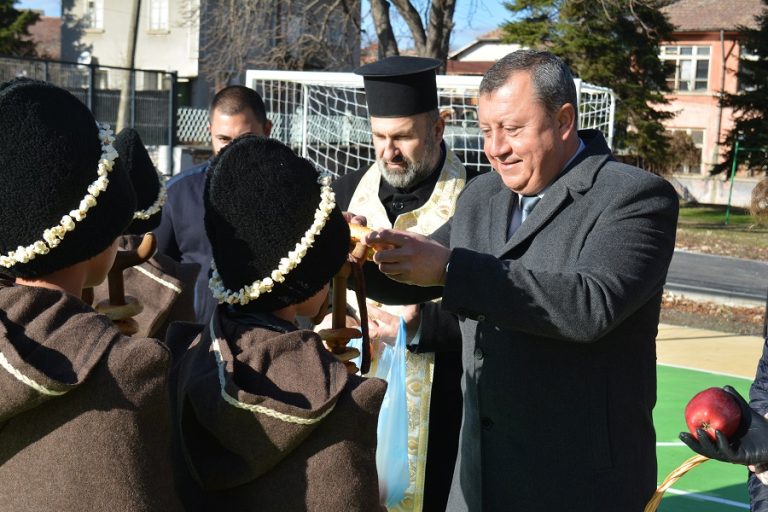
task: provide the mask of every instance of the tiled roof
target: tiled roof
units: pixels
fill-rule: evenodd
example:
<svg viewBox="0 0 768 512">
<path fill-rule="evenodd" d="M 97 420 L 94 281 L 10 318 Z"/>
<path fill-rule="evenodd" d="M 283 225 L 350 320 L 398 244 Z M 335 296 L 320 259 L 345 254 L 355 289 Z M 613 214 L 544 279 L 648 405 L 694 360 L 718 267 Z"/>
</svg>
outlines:
<svg viewBox="0 0 768 512">
<path fill-rule="evenodd" d="M 62 21 L 60 17 L 51 17 L 41 16 L 36 24 L 29 26 L 29 30 L 30 36 L 27 38 L 34 41 L 39 56 L 54 59 L 59 59 L 61 51 L 61 31 Z"/>
<path fill-rule="evenodd" d="M 761 0 L 678 0 L 662 9 L 666 13 L 670 22 L 675 26 L 675 32 L 689 32 L 733 30 L 738 26 L 756 27 L 755 16 L 761 13 L 765 6 Z"/>
<path fill-rule="evenodd" d="M 481 61 L 468 61 L 448 60 L 446 73 L 450 75 L 483 75 L 495 62 Z"/>
<path fill-rule="evenodd" d="M 486 33 L 479 36 L 476 40 L 485 40 L 489 39 L 493 40 L 502 39 L 503 31 L 500 27 L 490 31 Z"/>
</svg>

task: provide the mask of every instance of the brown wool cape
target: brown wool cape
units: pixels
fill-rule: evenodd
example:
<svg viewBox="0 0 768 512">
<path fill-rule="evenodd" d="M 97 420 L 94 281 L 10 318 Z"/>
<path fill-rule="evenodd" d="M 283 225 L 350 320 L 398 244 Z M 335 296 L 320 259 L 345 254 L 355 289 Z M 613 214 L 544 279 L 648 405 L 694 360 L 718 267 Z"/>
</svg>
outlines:
<svg viewBox="0 0 768 512">
<path fill-rule="evenodd" d="M 348 375 L 344 366 L 325 349 L 319 337 L 313 331 L 288 329 L 281 332 L 239 322 L 227 317 L 220 307 L 172 372 L 171 384 L 174 394 L 174 464 L 180 496 L 189 511 L 229 510 L 246 511 L 381 511 L 375 462 L 377 417 L 386 387 L 385 381 Z M 182 338 L 189 335 L 177 324 L 169 329 L 168 342 L 172 347 L 186 342 Z M 221 364 L 220 371 L 212 339 L 218 340 Z"/>
<path fill-rule="evenodd" d="M 145 263 L 124 270 L 123 275 L 125 295 L 136 298 L 142 305 L 144 310 L 135 317 L 139 327 L 136 337 L 154 337 L 164 341 L 168 326 L 175 321 L 194 321 L 194 287 L 200 267 L 198 263 L 180 263 L 163 254 L 156 254 Z M 119 238 L 119 250 L 135 250 L 141 242 L 143 235 L 124 235 Z M 94 306 L 109 298 L 108 285 L 106 280 L 94 289 Z"/>
<path fill-rule="evenodd" d="M 167 395 L 167 377 L 170 354 L 157 340 L 125 337 L 104 317 L 76 298 L 55 290 L 15 285 L 10 280 L 0 280 L 0 511 L 176 511 L 180 508 L 173 489 L 170 460 L 169 409 Z"/>
</svg>

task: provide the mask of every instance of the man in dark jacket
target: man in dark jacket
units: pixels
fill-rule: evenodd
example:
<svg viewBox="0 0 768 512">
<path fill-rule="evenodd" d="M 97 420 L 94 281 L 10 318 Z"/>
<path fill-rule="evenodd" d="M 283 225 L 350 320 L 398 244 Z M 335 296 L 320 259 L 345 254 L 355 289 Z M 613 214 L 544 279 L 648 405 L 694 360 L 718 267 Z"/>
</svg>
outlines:
<svg viewBox="0 0 768 512">
<path fill-rule="evenodd" d="M 163 209 L 160 226 L 154 231 L 158 244 L 158 252 L 182 263 L 195 263 L 201 266 L 195 288 L 194 304 L 196 321 L 203 324 L 208 321 L 216 305 L 208 287 L 210 264 L 212 257 L 210 245 L 205 235 L 203 223 L 203 192 L 209 161 L 180 173 L 167 183 L 167 202 Z M 209 125 L 214 155 L 235 138 L 244 134 L 270 136 L 272 125 L 267 119 L 264 103 L 257 92 L 244 86 L 230 86 L 218 92 L 211 103 Z"/>
<path fill-rule="evenodd" d="M 672 186 L 661 177 L 615 161 L 601 133 L 593 130 L 577 131 L 577 98 L 572 76 L 564 62 L 548 52 L 522 50 L 503 57 L 484 76 L 479 93 L 479 125 L 484 137 L 484 150 L 495 171 L 474 179 L 463 191 L 452 219 L 429 238 L 402 231 L 387 230 L 367 236 L 369 243 L 392 243 L 396 249 L 380 251 L 374 256 L 383 272 L 404 283 L 443 286 L 443 307 L 460 315 L 463 340 L 463 381 L 464 410 L 459 453 L 448 509 L 452 511 L 508 510 L 590 512 L 641 512 L 656 487 L 655 434 L 651 415 L 656 399 L 655 345 L 663 286 L 674 247 L 679 200 Z"/>
</svg>

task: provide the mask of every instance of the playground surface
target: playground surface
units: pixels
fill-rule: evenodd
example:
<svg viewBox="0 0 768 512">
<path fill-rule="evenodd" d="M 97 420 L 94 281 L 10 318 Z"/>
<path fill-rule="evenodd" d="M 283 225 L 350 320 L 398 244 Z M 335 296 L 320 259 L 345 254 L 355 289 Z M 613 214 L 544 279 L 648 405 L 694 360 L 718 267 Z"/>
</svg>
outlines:
<svg viewBox="0 0 768 512">
<path fill-rule="evenodd" d="M 746 397 L 762 352 L 763 342 L 762 337 L 730 334 L 661 324 L 657 340 L 658 383 L 657 400 L 654 416 L 657 437 L 658 483 L 684 461 L 695 454 L 678 439 L 678 433 L 686 429 L 683 413 L 686 404 L 695 393 L 709 387 L 731 385 Z M 748 472 L 745 467 L 714 461 L 708 461 L 687 473 L 668 490 L 659 508 L 659 512 L 727 512 L 750 509 L 746 485 Z"/>
</svg>

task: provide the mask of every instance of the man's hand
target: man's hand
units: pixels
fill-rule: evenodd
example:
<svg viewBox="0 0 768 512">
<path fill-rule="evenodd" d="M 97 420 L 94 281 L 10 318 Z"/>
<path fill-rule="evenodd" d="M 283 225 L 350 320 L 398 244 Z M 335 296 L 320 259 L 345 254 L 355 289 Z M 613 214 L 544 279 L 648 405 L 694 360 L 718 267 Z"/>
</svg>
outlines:
<svg viewBox="0 0 768 512">
<path fill-rule="evenodd" d="M 347 223 L 357 224 L 367 226 L 367 220 L 365 216 L 357 215 L 351 212 L 341 212 L 344 218 Z"/>
<path fill-rule="evenodd" d="M 742 415 L 741 424 L 735 435 L 729 440 L 720 431 L 716 431 L 717 442 L 713 442 L 702 429 L 697 429 L 698 441 L 689 432 L 681 432 L 679 436 L 682 441 L 697 453 L 713 459 L 736 464 L 755 465 L 768 463 L 768 420 L 752 409 L 735 389 L 730 386 L 724 386 L 724 390 L 733 396 L 740 407 Z"/>
<path fill-rule="evenodd" d="M 374 256 L 374 262 L 378 264 L 380 271 L 392 279 L 400 282 L 422 286 L 430 286 L 443 285 L 445 280 L 445 267 L 450 257 L 450 250 L 425 236 L 410 232 L 397 230 L 386 229 L 369 234 L 364 242 L 368 245 L 382 246 Z M 386 245 L 394 247 L 387 250 Z"/>
<path fill-rule="evenodd" d="M 395 345 L 397 335 L 399 330 L 400 318 L 370 304 L 367 305 L 369 334 L 372 341 L 385 343 L 391 346 Z M 418 330 L 420 319 L 420 310 L 418 305 L 403 306 L 402 315 L 405 321 L 408 339 L 411 340 Z"/>
</svg>

